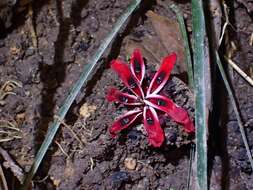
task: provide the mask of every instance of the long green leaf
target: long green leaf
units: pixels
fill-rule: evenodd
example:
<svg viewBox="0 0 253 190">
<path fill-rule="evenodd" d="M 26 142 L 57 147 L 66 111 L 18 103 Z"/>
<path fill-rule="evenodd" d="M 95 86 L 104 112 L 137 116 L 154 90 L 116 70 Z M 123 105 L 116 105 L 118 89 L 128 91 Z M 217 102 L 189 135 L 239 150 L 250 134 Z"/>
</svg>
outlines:
<svg viewBox="0 0 253 190">
<path fill-rule="evenodd" d="M 253 169 L 253 160 L 249 145 L 247 140 L 246 135 L 243 124 L 236 102 L 235 97 L 232 91 L 228 81 L 224 70 L 221 62 L 220 59 L 218 52 L 216 50 L 216 62 L 218 66 L 223 80 L 226 88 L 235 113 L 236 117 L 239 127 L 242 137 L 246 150 L 249 161 L 251 165 L 252 171 Z"/>
<path fill-rule="evenodd" d="M 25 179 L 25 181 L 21 189 L 24 190 L 28 189 L 28 187 L 40 164 L 44 157 L 58 130 L 60 125 L 60 121 L 58 120 L 63 120 L 71 105 L 75 99 L 80 90 L 84 84 L 87 81 L 91 74 L 98 65 L 97 63 L 111 42 L 119 31 L 122 26 L 126 21 L 139 4 L 140 4 L 141 0 L 133 0 L 126 10 L 125 11 L 119 18 L 112 30 L 108 35 L 102 42 L 100 46 L 94 55 L 91 59 L 89 64 L 84 68 L 80 76 L 80 77 L 71 90 L 69 94 L 65 100 L 62 107 L 59 110 L 57 114 L 58 118 L 59 119 L 55 119 L 53 123 L 49 127 L 49 129 L 43 142 L 35 158 L 35 160 L 30 170 Z"/>
<path fill-rule="evenodd" d="M 196 184 L 196 190 L 208 190 L 207 167 L 207 145 L 208 113 L 208 90 L 209 92 L 207 81 L 210 81 L 208 72 L 211 72 L 206 68 L 209 68 L 209 60 L 206 60 L 206 55 L 208 55 L 207 49 L 207 43 L 205 40 L 206 35 L 205 24 L 205 18 L 203 10 L 203 4 L 202 0 L 192 0 L 192 8 L 193 30 L 193 38 L 194 42 L 193 46 L 194 60 L 195 98 L 195 115 L 196 137 L 196 156 L 197 162 L 196 175 L 197 179 Z"/>
<path fill-rule="evenodd" d="M 184 51 L 187 69 L 189 85 L 192 90 L 194 87 L 194 81 L 193 70 L 192 59 L 190 51 L 189 41 L 188 37 L 184 20 L 183 15 L 180 9 L 174 4 L 173 3 L 170 7 L 171 10 L 176 14 L 178 23 L 179 25 L 181 34 L 183 39 L 184 45 Z M 191 186 L 192 168 L 192 164 L 195 152 L 195 145 L 191 145 L 190 154 L 189 166 L 188 170 L 187 179 L 187 190 L 190 190 Z"/>
<path fill-rule="evenodd" d="M 179 8 L 174 4 L 173 3 L 170 7 L 175 13 L 177 17 L 177 19 L 181 33 L 183 39 L 184 45 L 184 51 L 186 63 L 188 76 L 189 84 L 190 88 L 193 89 L 194 85 L 193 73 L 193 69 L 191 56 L 189 44 L 189 40 L 187 34 L 187 33 L 183 16 Z"/>
</svg>

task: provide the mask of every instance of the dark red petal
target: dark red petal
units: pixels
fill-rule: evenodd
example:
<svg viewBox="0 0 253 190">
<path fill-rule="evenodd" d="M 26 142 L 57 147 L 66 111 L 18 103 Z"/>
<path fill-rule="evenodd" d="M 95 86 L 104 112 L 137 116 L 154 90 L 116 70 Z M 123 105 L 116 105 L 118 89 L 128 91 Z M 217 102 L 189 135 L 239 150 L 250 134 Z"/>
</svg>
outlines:
<svg viewBox="0 0 253 190">
<path fill-rule="evenodd" d="M 182 108 L 178 106 L 170 99 L 164 96 L 158 95 L 149 95 L 144 102 L 148 105 L 149 105 L 157 109 L 167 113 L 173 120 L 183 125 L 186 132 L 190 133 L 195 131 L 195 127 L 188 114 L 187 111 Z"/>
<path fill-rule="evenodd" d="M 154 76 L 152 80 L 148 89 L 147 94 L 157 94 L 163 87 L 166 83 L 169 78 L 172 68 L 173 70 L 174 65 L 176 62 L 177 57 L 175 53 L 172 53 L 172 54 L 164 58 L 161 66 Z"/>
<path fill-rule="evenodd" d="M 111 67 L 119 76 L 125 85 L 127 87 L 136 95 L 140 97 L 143 97 L 144 95 L 142 90 L 138 82 L 133 75 L 132 75 L 130 70 L 128 66 L 120 61 L 121 60 L 113 60 L 111 63 Z"/>
<path fill-rule="evenodd" d="M 142 112 L 141 110 L 133 110 L 128 112 L 122 116 L 116 121 L 113 124 L 109 130 L 109 131 L 113 138 L 114 137 L 115 137 L 117 133 L 126 128 L 130 126 Z"/>
<path fill-rule="evenodd" d="M 124 93 L 120 91 L 115 88 L 110 88 L 107 93 L 107 96 L 106 97 L 108 101 L 113 102 L 117 102 L 121 103 L 125 105 L 141 105 L 142 103 L 138 101 L 138 97 L 136 97 L 136 96 L 125 93 Z"/>
<path fill-rule="evenodd" d="M 131 57 L 130 62 L 130 68 L 132 73 L 136 78 L 139 82 L 139 84 L 141 84 L 144 78 L 145 72 L 145 65 L 143 59 L 143 58 L 139 49 L 135 49 Z"/>
<path fill-rule="evenodd" d="M 150 144 L 151 144 L 155 147 L 160 147 L 162 144 L 164 140 L 164 133 L 160 125 L 158 117 L 156 112 L 154 108 L 146 106 L 144 109 L 143 115 L 144 121 L 144 125 L 146 132 L 147 130 L 148 137 Z"/>
</svg>

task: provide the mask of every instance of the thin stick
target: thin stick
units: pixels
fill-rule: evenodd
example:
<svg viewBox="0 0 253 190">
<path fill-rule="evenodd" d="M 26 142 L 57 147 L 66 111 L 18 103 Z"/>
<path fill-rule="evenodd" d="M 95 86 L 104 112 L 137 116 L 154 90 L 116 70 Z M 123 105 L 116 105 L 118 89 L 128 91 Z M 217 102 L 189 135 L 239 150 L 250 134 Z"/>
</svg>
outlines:
<svg viewBox="0 0 253 190">
<path fill-rule="evenodd" d="M 242 137 L 247 153 L 247 155 L 249 159 L 251 165 L 252 171 L 253 169 L 253 161 L 252 156 L 247 140 L 244 128 L 243 123 L 241 119 L 234 95 L 231 89 L 225 73 L 222 65 L 217 51 L 216 52 L 216 61 L 220 71 L 222 77 L 226 88 L 232 104 L 232 106 L 234 110 L 239 127 Z"/>
<path fill-rule="evenodd" d="M 131 3 L 120 17 L 111 31 L 108 35 L 101 43 L 101 44 L 87 66 L 83 68 L 83 70 L 79 78 L 70 91 L 62 106 L 59 110 L 57 115 L 58 115 L 61 120 L 63 120 L 74 100 L 84 84 L 88 79 L 99 63 L 98 62 L 101 57 L 111 42 L 117 34 L 122 26 L 126 21 L 139 4 L 140 4 L 141 0 L 133 0 Z M 49 129 L 43 142 L 35 158 L 35 160 L 31 168 L 26 177 L 24 185 L 20 188 L 23 190 L 27 190 L 32 179 L 34 175 L 37 171 L 39 166 L 55 136 L 58 129 L 60 125 L 60 122 L 56 119 L 54 119 L 54 122 L 49 127 Z"/>
<path fill-rule="evenodd" d="M 4 173 L 2 169 L 2 167 L 0 164 L 0 169 L 1 183 L 0 184 L 1 184 L 0 188 L 2 185 L 3 189 L 4 190 L 8 190 L 8 187 Z"/>
<path fill-rule="evenodd" d="M 240 76 L 241 74 L 241 78 L 242 76 L 252 87 L 253 85 L 253 79 L 252 79 L 241 69 L 239 69 L 241 68 L 237 66 L 236 63 L 229 58 L 225 57 L 226 60 L 229 64 L 230 65 L 237 71 Z"/>
<path fill-rule="evenodd" d="M 20 182 L 22 185 L 24 178 L 24 174 L 23 169 L 19 166 L 17 164 L 11 157 L 8 152 L 1 147 L 0 148 L 0 154 L 4 161 L 3 163 L 3 167 L 7 168 L 5 169 L 10 169 Z"/>
<path fill-rule="evenodd" d="M 93 158 L 91 157 L 90 156 L 91 168 L 90 166 L 91 170 L 92 171 L 93 171 L 95 163 L 94 162 Z"/>
<path fill-rule="evenodd" d="M 59 142 L 58 143 L 55 139 L 54 143 L 55 142 L 64 155 L 68 158 L 69 156 L 66 152 L 62 147 Z"/>
<path fill-rule="evenodd" d="M 228 8 L 224 1 L 223 2 L 224 11 L 225 17 L 225 23 L 222 28 L 222 32 L 219 40 L 219 44 L 218 45 L 220 46 L 223 40 L 226 29 L 229 23 L 229 20 L 227 8 Z"/>
</svg>

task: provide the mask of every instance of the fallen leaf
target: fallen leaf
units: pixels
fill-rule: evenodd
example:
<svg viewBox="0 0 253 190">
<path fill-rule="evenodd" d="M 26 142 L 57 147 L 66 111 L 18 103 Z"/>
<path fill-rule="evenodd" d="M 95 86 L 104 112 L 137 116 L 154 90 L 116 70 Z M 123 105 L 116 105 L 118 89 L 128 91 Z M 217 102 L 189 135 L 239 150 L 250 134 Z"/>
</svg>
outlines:
<svg viewBox="0 0 253 190">
<path fill-rule="evenodd" d="M 155 31 L 168 54 L 174 52 L 176 52 L 178 59 L 177 63 L 178 63 L 180 73 L 186 72 L 187 70 L 185 62 L 184 51 L 184 45 L 179 26 L 177 22 L 173 20 L 163 16 L 161 16 L 157 14 L 152 11 L 148 11 L 146 15 L 150 19 Z"/>
<path fill-rule="evenodd" d="M 126 39 L 126 53 L 129 55 L 133 52 L 135 48 L 136 48 L 140 49 L 144 58 L 148 60 L 148 64 L 153 65 L 154 65 L 158 68 L 155 69 L 158 69 L 160 64 L 161 59 L 167 55 L 167 51 L 164 48 L 159 39 L 155 36 L 147 36 L 142 39 L 144 40 L 140 42 L 136 42 L 130 39 Z"/>
</svg>

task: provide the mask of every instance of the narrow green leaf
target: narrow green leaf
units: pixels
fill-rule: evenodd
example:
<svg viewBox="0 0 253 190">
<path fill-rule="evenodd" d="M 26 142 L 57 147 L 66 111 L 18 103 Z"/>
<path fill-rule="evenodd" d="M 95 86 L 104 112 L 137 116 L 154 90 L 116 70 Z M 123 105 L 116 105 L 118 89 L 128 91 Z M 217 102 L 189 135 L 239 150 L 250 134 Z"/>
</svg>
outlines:
<svg viewBox="0 0 253 190">
<path fill-rule="evenodd" d="M 195 102 L 195 115 L 196 137 L 196 157 L 197 161 L 196 175 L 197 179 L 196 183 L 196 190 L 208 190 L 207 167 L 207 145 L 208 113 L 208 94 L 210 89 L 208 89 L 208 81 L 210 81 L 209 77 L 210 75 L 206 72 L 211 72 L 208 70 L 209 66 L 209 60 L 205 58 L 208 54 L 207 49 L 207 43 L 205 40 L 206 35 L 205 24 L 205 18 L 203 10 L 203 4 L 202 0 L 192 0 L 192 8 L 193 30 L 193 44 L 194 64 Z"/>
<path fill-rule="evenodd" d="M 170 7 L 175 13 L 177 17 L 177 20 L 179 24 L 180 29 L 184 44 L 184 50 L 186 63 L 188 75 L 188 79 L 190 88 L 193 89 L 194 85 L 193 72 L 192 62 L 190 50 L 189 45 L 189 40 L 187 34 L 187 33 L 183 16 L 179 8 L 174 4 L 173 3 Z"/>
<path fill-rule="evenodd" d="M 232 91 L 228 81 L 224 70 L 221 62 L 220 59 L 218 52 L 216 50 L 216 62 L 218 66 L 223 80 L 226 88 L 235 113 L 236 117 L 242 137 L 246 150 L 249 161 L 251 165 L 252 171 L 253 169 L 253 161 L 251 152 L 249 146 L 246 136 L 242 120 L 241 119 L 234 95 Z"/>
<path fill-rule="evenodd" d="M 62 107 L 59 110 L 57 114 L 58 118 L 59 119 L 55 119 L 53 123 L 49 127 L 48 131 L 44 140 L 35 158 L 35 160 L 32 166 L 25 179 L 25 181 L 22 187 L 20 188 L 23 190 L 27 190 L 33 177 L 37 171 L 37 170 L 47 151 L 55 136 L 57 131 L 58 131 L 60 125 L 60 121 L 58 120 L 63 120 L 71 105 L 75 99 L 80 90 L 84 84 L 88 79 L 94 70 L 98 65 L 97 63 L 111 42 L 119 31 L 122 26 L 126 21 L 139 4 L 140 4 L 141 0 L 133 0 L 126 10 L 125 11 L 119 18 L 115 25 L 111 31 L 108 35 L 102 42 L 100 46 L 94 55 L 91 59 L 89 64 L 84 68 L 79 78 L 71 90 L 69 94 L 65 100 Z"/>
<path fill-rule="evenodd" d="M 188 76 L 189 85 L 192 90 L 194 87 L 194 81 L 193 70 L 192 59 L 190 51 L 189 41 L 187 33 L 184 19 L 182 13 L 178 7 L 174 4 L 173 3 L 170 7 L 171 10 L 176 14 L 178 23 L 179 23 L 180 31 L 183 39 L 184 45 L 184 50 L 186 63 Z M 189 166 L 188 170 L 187 179 L 187 190 L 190 190 L 192 171 L 192 166 L 194 158 L 195 150 L 195 145 L 191 145 L 190 154 Z"/>
</svg>

